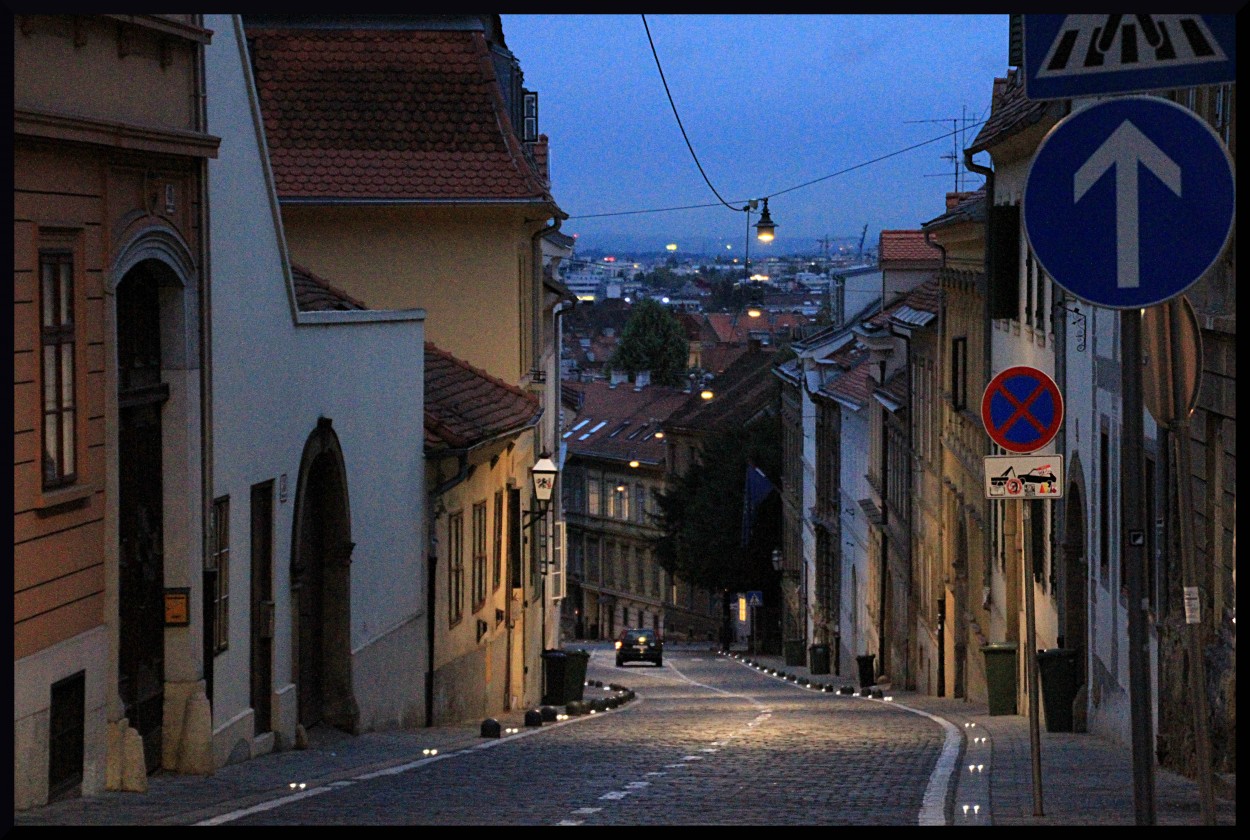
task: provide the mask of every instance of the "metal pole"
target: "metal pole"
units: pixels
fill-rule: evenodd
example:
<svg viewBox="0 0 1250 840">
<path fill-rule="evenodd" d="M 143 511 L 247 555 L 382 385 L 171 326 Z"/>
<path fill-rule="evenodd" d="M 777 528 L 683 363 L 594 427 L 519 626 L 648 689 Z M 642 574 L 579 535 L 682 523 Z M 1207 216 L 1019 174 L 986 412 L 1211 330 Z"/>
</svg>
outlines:
<svg viewBox="0 0 1250 840">
<path fill-rule="evenodd" d="M 1148 607 L 1145 568 L 1144 498 L 1141 489 L 1144 484 L 1143 413 L 1141 341 L 1141 314 L 1139 309 L 1127 309 L 1120 312 L 1122 371 L 1121 502 L 1121 552 L 1127 590 L 1129 683 L 1135 814 L 1137 825 L 1156 825 L 1153 732 L 1147 618 Z"/>
<path fill-rule="evenodd" d="M 1036 642 L 1032 564 L 1032 558 L 1026 558 L 1024 536 L 1024 499 L 1016 500 L 1018 553 L 1022 573 L 1026 615 L 1026 644 L 1025 657 L 1027 688 L 1029 703 L 1029 720 L 1034 816 L 1044 816 L 1041 768 L 1041 753 L 1039 717 L 1038 671 L 1036 653 Z M 1035 525 L 1030 521 L 1030 528 Z"/>
<path fill-rule="evenodd" d="M 1190 443 L 1188 426 L 1189 406 L 1181 403 L 1189 398 L 1179 383 L 1185 369 L 1180 338 L 1182 313 L 1179 299 L 1167 302 L 1170 312 L 1172 388 L 1176 418 L 1173 424 L 1173 438 L 1178 486 L 1177 503 L 1185 615 L 1185 632 L 1189 662 L 1189 681 L 1193 713 L 1196 768 L 1199 786 L 1201 818 L 1204 825 L 1216 825 L 1211 753 L 1209 738 L 1209 715 L 1202 636 L 1200 587 L 1194 552 L 1191 513 L 1193 509 L 1189 449 Z"/>
</svg>

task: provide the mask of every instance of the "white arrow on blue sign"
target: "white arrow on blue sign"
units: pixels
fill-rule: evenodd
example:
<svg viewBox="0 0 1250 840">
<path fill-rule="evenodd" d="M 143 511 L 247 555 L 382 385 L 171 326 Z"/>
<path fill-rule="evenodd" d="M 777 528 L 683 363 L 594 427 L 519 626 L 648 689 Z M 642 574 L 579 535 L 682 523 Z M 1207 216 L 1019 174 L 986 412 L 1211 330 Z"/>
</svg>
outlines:
<svg viewBox="0 0 1250 840">
<path fill-rule="evenodd" d="M 1027 238 L 1040 264 L 1061 287 L 1088 303 L 1115 308 L 1149 307 L 1181 294 L 1211 268 L 1226 245 L 1234 219 L 1235 189 L 1232 162 L 1222 141 L 1204 121 L 1178 104 L 1160 98 L 1140 96 L 1103 101 L 1078 110 L 1057 123 L 1039 146 L 1026 179 L 1022 213 Z"/>
</svg>

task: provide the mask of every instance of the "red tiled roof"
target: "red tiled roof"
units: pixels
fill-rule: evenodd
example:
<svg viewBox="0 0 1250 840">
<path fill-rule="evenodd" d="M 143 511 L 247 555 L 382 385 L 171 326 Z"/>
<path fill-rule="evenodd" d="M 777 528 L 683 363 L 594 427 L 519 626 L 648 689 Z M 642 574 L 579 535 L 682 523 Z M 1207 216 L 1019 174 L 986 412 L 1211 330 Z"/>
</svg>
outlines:
<svg viewBox="0 0 1250 840">
<path fill-rule="evenodd" d="M 940 267 L 941 259 L 941 251 L 935 246 L 925 241 L 923 230 L 882 230 L 880 234 L 879 247 L 879 263 L 884 268 L 890 267 L 883 264 L 891 262 L 908 263 L 910 267 Z"/>
<path fill-rule="evenodd" d="M 1007 77 L 999 77 L 994 80 L 991 114 L 968 149 L 974 152 L 986 150 L 1037 123 L 1046 115 L 1047 111 L 1058 107 L 1058 103 L 1054 101 L 1027 99 L 1024 94 L 1024 86 L 1017 69 L 1010 69 Z"/>
<path fill-rule="evenodd" d="M 259 27 L 248 33 L 256 83 L 279 198 L 526 200 L 554 202 L 541 179 L 528 160 L 508 118 L 483 33 L 475 31 L 427 31 L 376 29 L 290 29 Z"/>
<path fill-rule="evenodd" d="M 882 327 L 901 309 L 907 307 L 924 312 L 935 314 L 939 311 L 940 303 L 940 286 L 937 278 L 929 278 L 896 300 L 884 310 L 875 314 L 864 322 L 872 327 Z"/>
<path fill-rule="evenodd" d="M 455 357 L 430 342 L 425 343 L 425 446 L 428 451 L 441 446 L 459 448 L 468 447 L 500 434 L 525 428 L 536 420 L 541 410 L 537 397 L 511 385 Z"/>
<path fill-rule="evenodd" d="M 772 408 L 778 397 L 781 382 L 772 373 L 772 367 L 777 357 L 776 349 L 769 347 L 743 353 L 708 385 L 715 396 L 709 401 L 702 400 L 698 390 L 688 396 L 684 404 L 675 411 L 669 421 L 669 428 L 698 433 L 745 425 L 762 412 Z"/>
<path fill-rule="evenodd" d="M 607 382 L 587 382 L 562 387 L 567 390 L 583 395 L 581 407 L 575 416 L 568 416 L 562 435 L 569 455 L 625 461 L 635 457 L 644 464 L 657 465 L 664 461 L 664 442 L 654 437 L 655 432 L 662 427 L 674 410 L 691 396 L 679 389 L 651 384 L 637 391 L 628 382 L 611 387 Z"/>
<path fill-rule="evenodd" d="M 844 374 L 822 388 L 822 392 L 861 408 L 866 404 L 872 393 L 875 383 L 871 376 L 871 367 L 865 360 Z"/>
<path fill-rule="evenodd" d="M 364 303 L 352 297 L 345 292 L 300 266 L 292 264 L 292 277 L 297 305 L 299 311 L 335 311 L 364 310 L 368 308 Z"/>
</svg>

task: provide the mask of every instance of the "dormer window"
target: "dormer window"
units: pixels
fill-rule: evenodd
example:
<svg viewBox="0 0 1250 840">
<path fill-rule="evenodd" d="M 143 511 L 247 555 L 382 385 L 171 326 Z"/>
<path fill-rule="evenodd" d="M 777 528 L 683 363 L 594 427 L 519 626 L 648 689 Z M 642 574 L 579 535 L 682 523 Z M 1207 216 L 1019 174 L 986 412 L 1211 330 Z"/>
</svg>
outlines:
<svg viewBox="0 0 1250 840">
<path fill-rule="evenodd" d="M 538 138 L 538 92 L 523 90 L 522 142 L 536 142 Z"/>
</svg>

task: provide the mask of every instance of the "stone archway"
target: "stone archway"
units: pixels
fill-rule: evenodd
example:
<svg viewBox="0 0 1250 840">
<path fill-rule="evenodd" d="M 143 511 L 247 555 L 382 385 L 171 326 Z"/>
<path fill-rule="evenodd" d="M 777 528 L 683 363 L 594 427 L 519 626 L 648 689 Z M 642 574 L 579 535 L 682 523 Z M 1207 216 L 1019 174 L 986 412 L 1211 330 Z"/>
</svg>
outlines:
<svg viewBox="0 0 1250 840">
<path fill-rule="evenodd" d="M 189 728 L 183 719 L 186 696 L 200 692 L 198 681 L 185 676 L 202 672 L 185 646 L 173 646 L 166 661 L 163 590 L 168 579 L 183 579 L 201 569 L 202 559 L 189 535 L 201 532 L 200 505 L 190 503 L 177 488 L 198 485 L 201 448 L 198 280 L 191 248 L 175 230 L 149 217 L 141 217 L 120 233 L 105 292 L 113 305 L 106 307 L 115 364 L 116 448 L 106 455 L 117 481 L 117 494 L 110 504 L 117 530 L 116 610 L 119 716 L 142 738 L 145 770 L 173 769 L 185 745 L 206 743 L 212 731 Z M 181 732 L 181 744 L 165 736 L 171 732 Z"/>
<path fill-rule="evenodd" d="M 952 697 L 957 698 L 967 698 L 967 667 L 969 628 L 968 624 L 971 613 L 969 602 L 968 569 L 969 544 L 965 517 L 956 502 L 956 514 L 958 518 L 955 548 L 952 564 L 954 575 L 953 605 L 947 622 L 953 625 L 953 674 Z"/>
<path fill-rule="evenodd" d="M 1077 651 L 1078 673 L 1083 684 L 1086 680 L 1088 661 L 1088 596 L 1089 568 L 1086 552 L 1087 532 L 1085 502 L 1085 485 L 1079 455 L 1074 454 L 1069 467 L 1069 485 L 1066 493 L 1064 518 L 1065 530 L 1061 548 L 1063 560 L 1063 647 Z"/>
<path fill-rule="evenodd" d="M 347 475 L 340 445 L 329 418 L 322 417 L 305 443 L 296 490 L 291 565 L 292 662 L 297 689 L 297 721 L 306 728 L 322 722 L 352 733 L 357 732 L 359 713 L 352 686 L 350 631 L 351 601 L 350 592 L 351 530 Z"/>
</svg>

